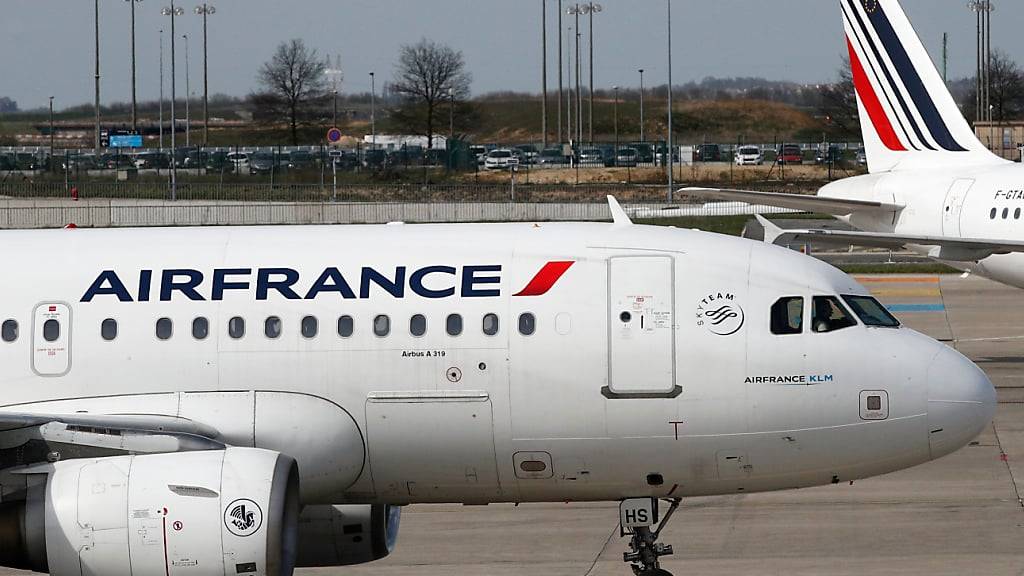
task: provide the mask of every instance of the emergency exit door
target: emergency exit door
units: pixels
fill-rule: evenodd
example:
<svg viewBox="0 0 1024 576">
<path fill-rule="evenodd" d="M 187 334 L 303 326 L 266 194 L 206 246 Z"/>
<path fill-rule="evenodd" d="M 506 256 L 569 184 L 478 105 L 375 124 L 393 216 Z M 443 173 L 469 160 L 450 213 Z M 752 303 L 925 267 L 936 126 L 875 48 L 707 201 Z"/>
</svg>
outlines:
<svg viewBox="0 0 1024 576">
<path fill-rule="evenodd" d="M 668 395 L 678 392 L 675 380 L 675 333 L 674 262 L 670 256 L 637 256 L 633 257 L 617 257 L 609 260 L 609 379 L 608 391 L 613 396 L 633 396 Z"/>
<path fill-rule="evenodd" d="M 65 303 L 42 303 L 36 307 L 33 314 L 32 339 L 32 368 L 39 376 L 61 376 L 69 372 L 71 360 L 71 308 Z"/>
</svg>

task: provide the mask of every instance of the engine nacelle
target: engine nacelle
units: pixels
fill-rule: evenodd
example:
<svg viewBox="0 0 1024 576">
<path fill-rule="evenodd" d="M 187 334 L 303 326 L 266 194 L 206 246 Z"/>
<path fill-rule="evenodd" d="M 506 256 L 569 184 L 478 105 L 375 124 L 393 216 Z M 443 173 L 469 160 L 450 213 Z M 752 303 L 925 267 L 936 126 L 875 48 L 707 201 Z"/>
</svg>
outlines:
<svg viewBox="0 0 1024 576">
<path fill-rule="evenodd" d="M 53 464 L 48 471 L 29 480 L 28 498 L 24 503 L 8 504 L 0 511 L 0 543 L 17 545 L 0 547 L 0 564 L 63 576 L 102 574 L 106 576 L 145 576 L 183 573 L 199 576 L 290 576 L 294 570 L 299 509 L 298 474 L 294 459 L 275 452 L 245 447 L 214 451 L 72 460 Z"/>
<path fill-rule="evenodd" d="M 389 555 L 395 547 L 399 530 L 401 507 L 385 505 L 341 505 L 329 506 L 305 506 L 299 520 L 298 567 L 322 567 L 355 565 L 379 560 Z"/>
</svg>

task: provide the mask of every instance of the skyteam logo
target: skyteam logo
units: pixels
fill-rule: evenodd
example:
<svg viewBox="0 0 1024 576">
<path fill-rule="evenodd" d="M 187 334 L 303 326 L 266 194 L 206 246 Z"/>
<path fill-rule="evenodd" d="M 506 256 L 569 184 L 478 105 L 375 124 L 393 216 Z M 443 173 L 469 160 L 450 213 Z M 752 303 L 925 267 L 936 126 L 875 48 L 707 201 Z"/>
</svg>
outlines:
<svg viewBox="0 0 1024 576">
<path fill-rule="evenodd" d="M 721 293 L 711 294 L 701 300 L 697 309 L 697 325 L 706 327 L 712 334 L 723 336 L 729 336 L 738 332 L 743 327 L 745 320 L 745 313 L 732 293 Z"/>
<path fill-rule="evenodd" d="M 364 266 L 350 271 L 332 267 L 309 274 L 290 268 L 220 268 L 209 271 L 189 269 L 142 270 L 122 276 L 115 270 L 102 270 L 83 295 L 80 302 L 87 303 L 101 297 L 112 297 L 121 302 L 171 301 L 185 299 L 193 301 L 222 301 L 232 293 L 247 293 L 257 301 L 265 301 L 272 298 L 290 300 L 315 300 L 319 298 L 365 299 L 388 296 L 399 299 L 414 296 L 430 299 L 460 298 L 493 298 L 501 296 L 502 265 L 468 265 L 459 267 L 442 265 L 414 268 L 400 266 L 387 270 Z M 547 262 L 514 297 L 542 296 L 550 292 L 573 265 L 573 261 Z"/>
</svg>

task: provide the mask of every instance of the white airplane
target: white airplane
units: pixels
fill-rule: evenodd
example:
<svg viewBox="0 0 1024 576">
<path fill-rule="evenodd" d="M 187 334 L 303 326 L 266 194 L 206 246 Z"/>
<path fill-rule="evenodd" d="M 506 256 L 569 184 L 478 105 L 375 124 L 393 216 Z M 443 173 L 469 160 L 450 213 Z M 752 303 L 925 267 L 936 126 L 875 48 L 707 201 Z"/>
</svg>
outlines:
<svg viewBox="0 0 1024 576">
<path fill-rule="evenodd" d="M 638 575 L 665 576 L 658 560 L 672 549 L 656 540 L 681 498 L 837 484 L 913 466 L 958 450 L 987 426 L 995 410 L 995 389 L 981 370 L 953 349 L 900 325 L 860 284 L 834 268 L 777 246 L 708 233 L 633 225 L 613 200 L 615 223 L 0 231 L 0 366 L 0 565 L 66 576 L 290 575 L 296 567 L 343 566 L 381 559 L 394 549 L 402 504 L 618 501 L 630 549 L 624 556 Z"/>
<path fill-rule="evenodd" d="M 906 246 L 952 266 L 1014 286 L 1024 287 L 1024 166 L 994 156 L 977 138 L 962 115 L 897 0 L 840 0 L 870 174 L 826 184 L 816 196 L 691 188 L 682 191 L 701 198 L 736 201 L 830 214 L 854 226 L 859 231 L 782 230 L 765 220 L 767 241 L 781 244 L 814 241 L 894 248 Z"/>
</svg>

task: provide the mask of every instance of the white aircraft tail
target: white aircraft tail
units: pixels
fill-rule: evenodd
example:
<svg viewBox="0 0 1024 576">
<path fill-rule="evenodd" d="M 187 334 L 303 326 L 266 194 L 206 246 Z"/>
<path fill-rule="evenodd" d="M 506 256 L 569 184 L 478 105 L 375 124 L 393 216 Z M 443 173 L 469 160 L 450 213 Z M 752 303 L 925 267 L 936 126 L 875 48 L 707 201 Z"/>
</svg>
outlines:
<svg viewBox="0 0 1024 576">
<path fill-rule="evenodd" d="M 908 168 L 959 165 L 997 164 L 1006 162 L 993 154 L 980 142 L 963 116 L 908 19 L 898 0 L 839 0 L 842 10 L 869 169 L 872 173 Z"/>
</svg>

